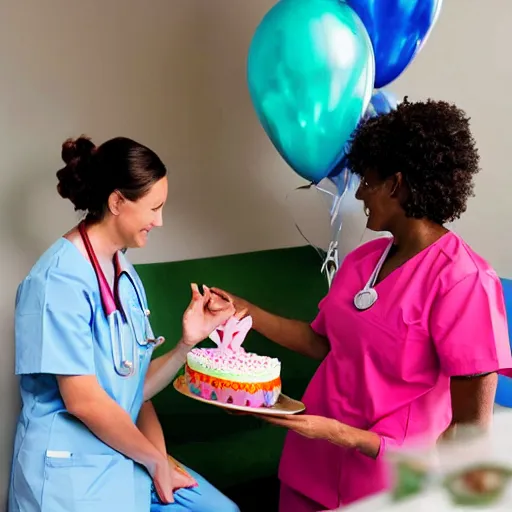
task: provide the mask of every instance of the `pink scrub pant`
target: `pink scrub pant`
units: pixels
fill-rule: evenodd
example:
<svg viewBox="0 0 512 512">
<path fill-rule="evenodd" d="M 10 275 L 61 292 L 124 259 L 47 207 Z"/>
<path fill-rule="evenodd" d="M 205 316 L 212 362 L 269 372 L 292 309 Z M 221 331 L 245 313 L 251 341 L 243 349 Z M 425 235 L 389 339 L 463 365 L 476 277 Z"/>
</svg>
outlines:
<svg viewBox="0 0 512 512">
<path fill-rule="evenodd" d="M 284 484 L 281 484 L 280 491 L 279 512 L 318 512 L 325 511 L 325 507 L 311 500 Z"/>
</svg>

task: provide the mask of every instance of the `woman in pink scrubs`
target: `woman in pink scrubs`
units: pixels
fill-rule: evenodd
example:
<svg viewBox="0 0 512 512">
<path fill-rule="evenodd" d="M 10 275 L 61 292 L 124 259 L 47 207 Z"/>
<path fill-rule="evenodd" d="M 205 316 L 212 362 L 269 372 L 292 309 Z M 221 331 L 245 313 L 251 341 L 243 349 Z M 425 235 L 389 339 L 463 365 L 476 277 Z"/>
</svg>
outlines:
<svg viewBox="0 0 512 512">
<path fill-rule="evenodd" d="M 312 324 L 278 317 L 225 292 L 239 310 L 246 309 L 253 319 L 255 329 L 278 344 L 322 361 L 305 394 L 306 414 L 290 417 L 261 417 L 266 421 L 289 429 L 280 465 L 281 494 L 280 512 L 310 512 L 336 508 L 387 488 L 389 484 L 383 457 L 388 449 L 419 439 L 435 442 L 451 426 L 463 421 L 485 425 L 491 416 L 498 371 L 512 367 L 503 295 L 500 281 L 490 265 L 444 224 L 458 218 L 465 211 L 467 199 L 473 194 L 473 177 L 479 170 L 479 158 L 466 115 L 452 104 L 431 101 L 414 103 L 405 101 L 394 112 L 364 122 L 355 134 L 349 157 L 351 169 L 362 178 L 357 196 L 364 204 L 370 230 L 390 232 L 391 236 L 364 244 L 345 257 L 327 296 L 320 303 L 318 315 Z"/>
</svg>

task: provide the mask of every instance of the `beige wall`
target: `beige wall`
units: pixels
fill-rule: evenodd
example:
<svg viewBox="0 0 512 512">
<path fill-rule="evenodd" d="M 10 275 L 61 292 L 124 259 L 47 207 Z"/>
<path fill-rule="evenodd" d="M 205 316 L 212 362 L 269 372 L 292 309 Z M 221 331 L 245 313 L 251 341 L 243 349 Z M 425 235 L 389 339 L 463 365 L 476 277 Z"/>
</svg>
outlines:
<svg viewBox="0 0 512 512">
<path fill-rule="evenodd" d="M 12 429 L 18 405 L 16 382 L 13 376 L 12 308 L 16 286 L 40 253 L 76 220 L 70 206 L 57 197 L 54 174 L 60 164 L 59 152 L 62 139 L 85 132 L 98 141 L 117 135 L 131 136 L 153 147 L 169 165 L 172 186 L 163 229 L 153 237 L 148 248 L 131 256 L 135 262 L 190 258 L 303 244 L 293 224 L 293 213 L 318 240 L 327 213 L 314 198 L 294 195 L 291 204 L 285 196 L 303 182 L 281 161 L 257 122 L 246 91 L 245 56 L 253 31 L 274 0 L 88 0 L 2 0 L 0 7 L 0 126 L 1 139 L 0 208 L 2 283 L 0 294 L 0 320 L 3 336 L 0 382 L 3 397 L 0 424 L 0 500 L 5 494 L 11 451 Z M 509 169 L 508 116 L 512 111 L 509 90 L 512 68 L 508 57 L 510 6 L 505 0 L 493 0 L 493 10 L 477 0 L 447 0 L 439 24 L 422 54 L 393 88 L 396 92 L 416 98 L 430 96 L 457 101 L 473 116 L 475 133 L 480 145 L 484 172 L 478 180 L 477 197 L 457 229 L 505 276 L 512 277 L 512 239 L 506 235 L 510 232 L 512 175 Z M 351 221 L 347 226 L 344 251 L 362 239 L 360 207 L 352 205 Z M 303 214 L 307 204 L 316 220 L 308 224 Z"/>
</svg>

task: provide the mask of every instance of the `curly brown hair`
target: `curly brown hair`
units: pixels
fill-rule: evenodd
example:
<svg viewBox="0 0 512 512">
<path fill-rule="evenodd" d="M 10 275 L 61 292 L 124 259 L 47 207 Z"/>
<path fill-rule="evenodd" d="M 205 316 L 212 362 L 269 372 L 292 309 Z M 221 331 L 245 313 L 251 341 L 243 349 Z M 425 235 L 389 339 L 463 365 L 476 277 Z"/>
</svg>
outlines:
<svg viewBox="0 0 512 512">
<path fill-rule="evenodd" d="M 402 205 L 406 215 L 413 218 L 426 218 L 441 225 L 456 219 L 465 211 L 468 198 L 474 195 L 473 176 L 480 170 L 478 150 L 470 129 L 470 120 L 461 109 L 452 104 L 442 101 L 409 102 L 406 97 L 396 110 L 364 121 L 357 128 L 352 139 L 347 158 L 349 168 L 359 176 L 370 170 L 376 172 L 382 181 L 400 171 L 408 189 Z"/>
</svg>

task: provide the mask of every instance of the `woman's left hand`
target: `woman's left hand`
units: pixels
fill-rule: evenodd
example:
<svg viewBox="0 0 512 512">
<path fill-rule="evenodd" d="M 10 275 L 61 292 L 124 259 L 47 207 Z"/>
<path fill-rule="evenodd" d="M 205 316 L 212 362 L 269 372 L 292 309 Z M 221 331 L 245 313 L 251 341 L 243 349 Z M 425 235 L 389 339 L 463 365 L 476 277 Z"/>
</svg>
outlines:
<svg viewBox="0 0 512 512">
<path fill-rule="evenodd" d="M 171 469 L 173 476 L 173 492 L 183 488 L 190 488 L 199 486 L 194 478 L 184 469 L 173 461 L 169 459 L 169 464 L 171 465 Z"/>
<path fill-rule="evenodd" d="M 305 437 L 312 439 L 322 439 L 344 448 L 355 449 L 361 453 L 371 458 L 376 458 L 380 452 L 382 439 L 380 435 L 375 432 L 359 429 L 333 419 L 320 416 L 310 415 L 305 414 L 285 416 L 273 416 L 253 413 L 252 415 L 271 424 L 292 430 Z"/>
<path fill-rule="evenodd" d="M 188 307 L 183 316 L 183 341 L 186 345 L 191 347 L 204 340 L 218 327 L 223 324 L 236 313 L 232 302 L 226 300 L 219 305 L 217 300 L 214 312 L 207 306 L 211 299 L 210 289 L 203 285 L 203 295 L 199 290 L 196 284 L 191 284 L 192 299 Z"/>
<path fill-rule="evenodd" d="M 258 418 L 274 425 L 290 429 L 305 437 L 312 439 L 323 439 L 341 445 L 348 447 L 353 447 L 353 441 L 350 428 L 334 419 L 313 415 L 300 414 L 300 415 L 281 416 L 261 415 L 256 415 Z"/>
</svg>

